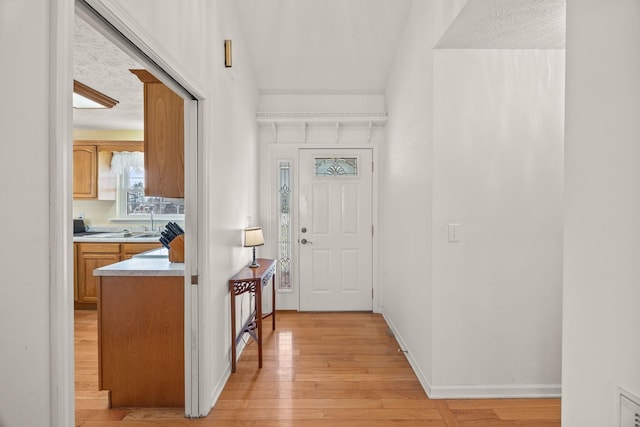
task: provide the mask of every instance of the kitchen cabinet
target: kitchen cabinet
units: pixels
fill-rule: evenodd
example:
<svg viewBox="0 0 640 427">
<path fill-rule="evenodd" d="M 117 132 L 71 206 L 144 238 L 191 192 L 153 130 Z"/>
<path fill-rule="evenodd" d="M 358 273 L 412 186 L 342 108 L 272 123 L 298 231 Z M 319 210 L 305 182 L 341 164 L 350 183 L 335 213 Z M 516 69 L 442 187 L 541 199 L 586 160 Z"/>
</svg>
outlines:
<svg viewBox="0 0 640 427">
<path fill-rule="evenodd" d="M 98 283 L 98 389 L 109 391 L 109 407 L 171 407 L 184 408 L 185 403 L 184 288 L 184 264 L 169 263 L 166 257 L 127 259 L 113 266 L 102 267 L 95 272 Z"/>
<path fill-rule="evenodd" d="M 77 287 L 77 308 L 92 308 L 85 305 L 90 304 L 96 305 L 97 300 L 97 280 L 93 275 L 93 271 L 97 268 L 118 262 L 121 260 L 120 243 L 77 243 L 77 266 L 76 264 L 78 282 Z"/>
<path fill-rule="evenodd" d="M 144 151 L 144 145 L 142 141 L 85 140 L 75 140 L 73 150 L 73 165 L 74 169 L 73 184 L 73 199 L 86 198 L 115 201 L 117 194 L 117 175 L 111 171 L 111 162 L 114 152 L 129 151 Z"/>
<path fill-rule="evenodd" d="M 73 198 L 97 198 L 97 147 L 94 145 L 73 145 Z"/>
<path fill-rule="evenodd" d="M 144 85 L 144 140 L 145 162 L 145 196 L 151 196 L 173 198 L 184 198 L 184 100 L 178 95 L 158 80 L 146 70 L 129 70 L 139 78 Z"/>
<path fill-rule="evenodd" d="M 160 243 L 123 243 L 121 246 L 121 260 L 131 259 L 134 255 L 163 247 Z"/>
<path fill-rule="evenodd" d="M 112 276 L 99 276 L 98 343 L 98 390 L 109 390 L 109 408 L 130 407 L 169 407 L 184 408 L 185 400 L 184 341 L 184 276 L 130 276 L 116 275 Z"/>
<path fill-rule="evenodd" d="M 84 309 L 91 309 L 96 308 L 97 298 L 97 278 L 93 275 L 93 271 L 97 268 L 116 263 L 122 260 L 131 258 L 134 255 L 154 249 L 160 248 L 162 244 L 158 243 L 87 243 L 83 242 L 74 244 L 75 267 L 74 276 L 74 296 L 75 308 Z"/>
</svg>

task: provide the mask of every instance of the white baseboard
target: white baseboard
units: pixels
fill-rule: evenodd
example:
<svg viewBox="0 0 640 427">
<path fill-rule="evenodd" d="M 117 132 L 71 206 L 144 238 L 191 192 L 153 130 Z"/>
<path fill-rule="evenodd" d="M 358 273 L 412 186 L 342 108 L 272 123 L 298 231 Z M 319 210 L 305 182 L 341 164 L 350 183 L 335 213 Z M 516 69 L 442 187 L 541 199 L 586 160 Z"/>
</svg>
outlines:
<svg viewBox="0 0 640 427">
<path fill-rule="evenodd" d="M 230 367 L 227 367 L 224 372 L 222 376 L 218 381 L 212 391 L 210 395 L 208 404 L 206 409 L 201 407 L 199 417 L 206 417 L 217 402 L 231 374 Z"/>
<path fill-rule="evenodd" d="M 482 399 L 505 398 L 559 398 L 561 395 L 561 385 L 522 384 L 524 385 L 476 385 L 454 386 L 437 386 L 431 387 L 431 392 L 428 396 L 433 399 Z"/>
<path fill-rule="evenodd" d="M 208 415 L 208 414 L 217 402 L 223 390 L 231 375 L 231 368 L 229 365 L 225 370 L 212 390 L 209 396 L 209 400 L 205 406 L 200 408 L 200 415 L 198 416 L 204 417 Z M 246 346 L 246 342 L 243 340 L 241 340 L 236 349 L 236 361 L 238 360 L 244 350 Z M 230 355 L 230 349 L 229 352 Z"/>
<path fill-rule="evenodd" d="M 416 360 L 415 360 L 410 352 L 405 352 L 404 354 L 417 377 L 421 385 L 429 398 L 432 398 L 431 386 L 426 376 L 422 371 Z M 385 321 L 393 333 L 399 345 L 402 350 L 407 350 L 408 347 L 396 327 L 387 315 L 384 308 L 380 311 Z"/>
<path fill-rule="evenodd" d="M 561 384 L 542 384 L 472 385 L 450 386 L 435 386 L 431 385 L 426 376 L 410 352 L 404 354 L 417 377 L 421 385 L 430 399 L 469 399 L 492 398 L 559 398 L 561 395 Z M 403 351 L 409 349 L 393 323 L 388 317 L 383 309 L 381 313 L 387 324 L 393 333 L 400 346 Z"/>
</svg>

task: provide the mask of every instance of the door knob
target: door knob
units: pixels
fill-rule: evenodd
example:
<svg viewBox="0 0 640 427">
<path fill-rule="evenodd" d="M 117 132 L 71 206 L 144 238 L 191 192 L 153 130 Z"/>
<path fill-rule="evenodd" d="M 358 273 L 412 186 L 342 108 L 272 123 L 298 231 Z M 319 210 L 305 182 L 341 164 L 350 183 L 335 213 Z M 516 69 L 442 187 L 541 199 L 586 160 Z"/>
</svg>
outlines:
<svg viewBox="0 0 640 427">
<path fill-rule="evenodd" d="M 312 244 L 312 242 L 308 241 L 309 240 L 303 238 L 303 239 L 300 240 L 300 243 L 303 244 Z"/>
</svg>

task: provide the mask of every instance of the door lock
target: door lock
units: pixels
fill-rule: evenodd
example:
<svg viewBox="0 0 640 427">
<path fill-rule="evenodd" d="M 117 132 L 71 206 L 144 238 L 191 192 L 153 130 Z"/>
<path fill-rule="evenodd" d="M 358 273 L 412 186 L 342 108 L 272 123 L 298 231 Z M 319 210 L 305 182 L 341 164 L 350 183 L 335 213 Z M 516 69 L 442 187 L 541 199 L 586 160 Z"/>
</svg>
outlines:
<svg viewBox="0 0 640 427">
<path fill-rule="evenodd" d="M 302 233 L 306 233 L 307 232 L 307 228 L 306 227 L 302 227 L 301 230 Z"/>
</svg>

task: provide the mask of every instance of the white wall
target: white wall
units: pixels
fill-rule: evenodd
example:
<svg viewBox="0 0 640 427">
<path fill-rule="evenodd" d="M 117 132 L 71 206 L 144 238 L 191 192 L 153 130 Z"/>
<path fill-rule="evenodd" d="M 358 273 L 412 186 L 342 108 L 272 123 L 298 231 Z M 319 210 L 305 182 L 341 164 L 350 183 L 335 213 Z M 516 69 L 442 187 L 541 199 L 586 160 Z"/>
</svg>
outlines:
<svg viewBox="0 0 640 427">
<path fill-rule="evenodd" d="M 593 0 L 571 1 L 567 4 L 567 64 L 565 212 L 563 323 L 563 427 L 616 425 L 617 387 L 622 387 L 640 396 L 640 311 L 637 306 L 640 299 L 640 197 L 640 25 L 640 2 L 633 0 L 619 0 L 604 2 Z"/>
<path fill-rule="evenodd" d="M 54 376 L 50 363 L 50 288 L 52 279 L 50 267 L 49 200 L 50 181 L 49 122 L 50 30 L 51 1 L 14 2 L 0 1 L 0 57 L 5 58 L 21 58 L 17 66 L 2 68 L 2 112 L 0 122 L 6 147 L 11 147 L 11 154 L 0 156 L 0 177 L 6 182 L 23 182 L 19 185 L 4 186 L 3 199 L 16 209 L 3 209 L 0 219 L 7 224 L 0 249 L 3 278 L 0 290 L 0 426 L 46 426 L 52 423 L 50 402 L 62 397 L 56 394 L 65 391 L 50 382 Z M 240 232 L 246 217 L 257 215 L 257 173 L 252 173 L 257 163 L 257 128 L 255 124 L 257 97 L 250 65 L 242 50 L 234 52 L 234 68 L 223 68 L 223 38 L 241 39 L 233 0 L 210 2 L 202 0 L 189 3 L 189 7 L 171 1 L 109 2 L 130 12 L 148 31 L 145 35 L 151 46 L 161 46 L 160 53 L 200 89 L 207 100 L 204 104 L 205 131 L 203 152 L 204 186 L 202 235 L 205 242 L 200 282 L 207 329 L 203 331 L 206 361 L 205 405 L 210 403 L 223 385 L 229 370 L 230 336 L 227 279 L 250 258 L 250 251 L 240 248 Z M 70 168 L 71 134 L 69 130 L 69 164 Z M 44 101 L 34 104 L 28 99 L 39 99 Z"/>
<path fill-rule="evenodd" d="M 49 114 L 49 1 L 38 0 L 33 2 L 18 2 L 0 1 L 0 56 L 5 64 L 0 71 L 0 90 L 3 95 L 0 100 L 0 124 L 3 154 L 0 158 L 0 178 L 3 182 L 2 197 L 4 206 L 0 218 L 4 225 L 0 257 L 2 276 L 0 287 L 0 415 L 0 426 L 45 426 L 49 424 L 50 411 L 49 320 L 49 134 L 48 122 Z M 10 58 L 21 58 L 16 62 L 5 62 Z M 34 104 L 28 99 L 37 99 L 41 101 Z"/>
<path fill-rule="evenodd" d="M 380 164 L 380 234 L 379 238 L 380 256 L 380 283 L 382 291 L 383 313 L 405 349 L 414 369 L 427 381 L 431 381 L 431 261 L 432 143 L 432 76 L 433 70 L 431 49 L 436 40 L 429 25 L 434 21 L 428 2 L 414 1 L 411 7 L 388 83 L 386 99 L 389 118 L 386 126 L 387 140 L 381 147 Z"/>
<path fill-rule="evenodd" d="M 384 315 L 405 350 L 409 360 L 427 391 L 432 377 L 432 257 L 431 242 L 432 238 L 433 140 L 433 47 L 464 4 L 465 0 L 427 2 L 415 0 L 411 7 L 388 80 L 386 102 L 389 118 L 386 127 L 386 141 L 381 145 L 380 160 L 379 230 L 380 278 Z"/>
<path fill-rule="evenodd" d="M 436 50 L 434 87 L 433 214 L 433 330 L 433 370 L 432 391 L 434 396 L 534 394 L 560 394 L 563 156 L 564 74 L 564 50 Z M 461 224 L 461 242 L 448 243 L 447 225 L 451 223 Z"/>
<path fill-rule="evenodd" d="M 386 142 L 383 146 L 380 201 L 381 237 L 380 247 L 384 313 L 428 393 L 435 397 L 460 397 L 542 395 L 559 394 L 560 364 L 561 227 L 563 104 L 563 52 L 519 51 L 435 51 L 431 49 L 465 2 L 417 2 L 413 4 L 389 79 L 387 98 L 389 117 Z M 447 223 L 462 223 L 462 243 L 447 243 Z"/>
<path fill-rule="evenodd" d="M 228 279 L 252 257 L 249 249 L 242 248 L 241 230 L 246 227 L 247 217 L 258 218 L 257 127 L 255 120 L 258 97 L 252 70 L 245 50 L 234 0 L 210 2 L 205 0 L 190 2 L 189 7 L 171 0 L 149 0 L 134 2 L 112 1 L 132 15 L 146 30 L 154 46 L 161 46 L 177 68 L 193 80 L 206 99 L 204 105 L 204 142 L 201 153 L 203 171 L 202 226 L 199 232 L 203 242 L 200 267 L 200 305 L 205 327 L 201 332 L 202 358 L 206 359 L 203 376 L 207 381 L 203 387 L 207 406 L 211 405 L 224 385 L 230 369 L 230 325 Z M 224 68 L 223 39 L 233 40 L 233 68 Z"/>
</svg>

